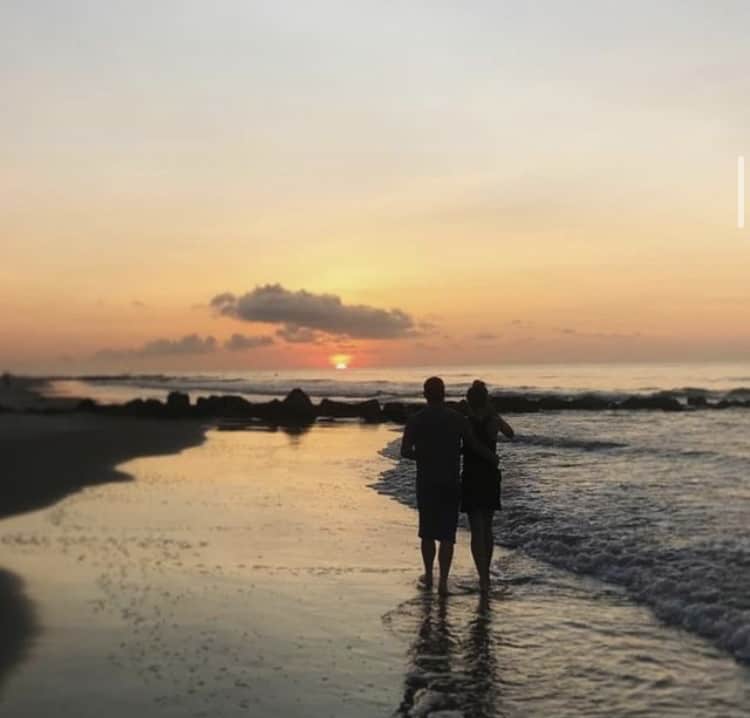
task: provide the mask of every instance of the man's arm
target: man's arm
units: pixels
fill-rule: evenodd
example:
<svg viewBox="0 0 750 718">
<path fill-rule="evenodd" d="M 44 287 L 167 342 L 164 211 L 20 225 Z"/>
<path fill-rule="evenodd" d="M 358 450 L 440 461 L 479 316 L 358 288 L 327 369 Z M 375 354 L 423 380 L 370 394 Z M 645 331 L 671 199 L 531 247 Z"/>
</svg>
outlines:
<svg viewBox="0 0 750 718">
<path fill-rule="evenodd" d="M 462 422 L 462 439 L 465 445 L 469 446 L 473 451 L 495 466 L 499 465 L 499 458 L 496 453 L 477 440 L 468 420 L 464 418 Z"/>
<path fill-rule="evenodd" d="M 413 428 L 409 422 L 407 422 L 402 438 L 400 453 L 401 457 L 413 460 L 416 460 L 416 453 L 413 435 Z"/>
</svg>

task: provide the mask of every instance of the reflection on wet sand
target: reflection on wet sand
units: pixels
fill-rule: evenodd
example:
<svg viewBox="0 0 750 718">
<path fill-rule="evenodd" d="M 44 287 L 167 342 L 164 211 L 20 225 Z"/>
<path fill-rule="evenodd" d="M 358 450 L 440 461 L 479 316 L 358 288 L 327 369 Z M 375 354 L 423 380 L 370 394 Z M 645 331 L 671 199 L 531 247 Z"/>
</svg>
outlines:
<svg viewBox="0 0 750 718">
<path fill-rule="evenodd" d="M 475 608 L 466 621 L 465 606 L 459 606 L 454 597 L 442 599 L 428 592 L 402 605 L 384 619 L 397 632 L 413 630 L 415 636 L 409 650 L 409 669 L 405 678 L 404 697 L 394 716 L 426 716 L 435 711 L 453 711 L 467 718 L 482 718 L 500 715 L 498 707 L 498 688 L 500 684 L 497 656 L 497 641 L 492 631 L 493 617 L 491 604 L 488 599 L 479 597 Z"/>
<path fill-rule="evenodd" d="M 34 606 L 24 593 L 23 584 L 19 577 L 8 571 L 0 568 L 0 690 L 5 679 L 10 672 L 24 657 L 37 630 Z"/>
</svg>

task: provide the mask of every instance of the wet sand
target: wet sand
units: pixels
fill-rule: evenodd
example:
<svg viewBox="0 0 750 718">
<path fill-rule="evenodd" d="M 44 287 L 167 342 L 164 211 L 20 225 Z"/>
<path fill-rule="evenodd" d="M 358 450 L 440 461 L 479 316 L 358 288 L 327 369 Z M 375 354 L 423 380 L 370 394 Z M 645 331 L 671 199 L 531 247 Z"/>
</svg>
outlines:
<svg viewBox="0 0 750 718">
<path fill-rule="evenodd" d="M 663 627 L 612 587 L 545 569 L 519 554 L 499 553 L 497 588 L 487 606 L 478 597 L 465 534 L 459 537 L 452 595 L 445 602 L 415 589 L 419 566 L 414 512 L 369 488 L 392 462 L 378 452 L 395 436 L 388 426 L 319 425 L 300 435 L 278 431 L 208 432 L 205 442 L 171 455 L 133 459 L 116 468 L 135 480 L 92 485 L 49 507 L 0 522 L 0 562 L 25 582 L 24 605 L 38 616 L 39 630 L 24 660 L 4 681 L 0 704 L 2 715 L 151 716 L 381 716 L 670 715 L 743 715 L 737 708 L 750 699 L 744 670 L 700 640 Z M 695 662 L 703 669 L 704 679 L 684 681 L 682 673 L 696 674 Z"/>
</svg>

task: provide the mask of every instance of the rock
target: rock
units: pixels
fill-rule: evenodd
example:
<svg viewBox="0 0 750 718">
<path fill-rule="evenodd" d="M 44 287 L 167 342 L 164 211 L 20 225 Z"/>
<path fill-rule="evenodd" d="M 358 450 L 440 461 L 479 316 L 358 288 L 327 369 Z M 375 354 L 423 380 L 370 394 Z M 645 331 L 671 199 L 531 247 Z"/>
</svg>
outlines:
<svg viewBox="0 0 750 718">
<path fill-rule="evenodd" d="M 360 417 L 366 422 L 375 423 L 382 421 L 383 417 L 380 405 L 378 401 L 374 399 L 362 402 L 357 405 Z"/>
<path fill-rule="evenodd" d="M 174 392 L 170 392 L 167 398 L 167 407 L 171 414 L 188 415 L 190 411 L 190 400 L 187 394 L 175 391 Z"/>
<path fill-rule="evenodd" d="M 613 408 L 613 402 L 601 396 L 590 394 L 583 394 L 569 400 L 568 405 L 569 409 L 589 411 L 598 411 Z"/>
<path fill-rule="evenodd" d="M 161 418 L 166 415 L 165 406 L 159 400 L 153 399 L 144 400 L 140 399 L 136 399 L 128 402 L 122 407 L 125 414 L 139 417 L 156 418 Z"/>
<path fill-rule="evenodd" d="M 208 397 L 198 397 L 196 404 L 196 414 L 200 416 L 209 417 L 232 417 L 249 418 L 253 416 L 252 410 L 254 406 L 241 396 L 229 395 L 216 396 L 215 394 Z"/>
<path fill-rule="evenodd" d="M 718 409 L 736 408 L 745 407 L 750 407 L 750 402 L 744 402 L 732 400 L 723 399 L 713 406 Z"/>
<path fill-rule="evenodd" d="M 96 401 L 88 398 L 82 400 L 76 405 L 76 410 L 82 412 L 94 412 L 98 409 L 98 405 Z"/>
<path fill-rule="evenodd" d="M 649 410 L 682 411 L 685 407 L 674 397 L 667 393 L 660 393 L 656 394 L 641 396 L 631 396 L 615 406 L 619 409 L 638 410 L 645 409 Z"/>
<path fill-rule="evenodd" d="M 280 411 L 281 403 L 277 398 L 267 402 L 252 404 L 250 410 L 250 415 L 255 418 L 270 424 L 276 424 L 283 423 L 280 418 L 281 410 Z"/>
<path fill-rule="evenodd" d="M 540 397 L 538 402 L 539 410 L 556 411 L 568 409 L 570 408 L 570 404 L 569 400 L 563 397 L 554 395 L 547 395 Z"/>
<path fill-rule="evenodd" d="M 501 413 L 516 413 L 537 412 L 540 408 L 538 401 L 519 395 L 503 395 L 499 396 L 492 396 L 491 401 L 496 410 Z"/>
<path fill-rule="evenodd" d="M 405 424 L 409 415 L 421 409 L 425 404 L 421 404 L 398 402 L 386 402 L 382 408 L 382 413 L 386 420 L 401 424 Z"/>
<path fill-rule="evenodd" d="M 317 412 L 312 402 L 307 394 L 302 390 L 298 388 L 293 388 L 287 395 L 278 407 L 279 417 L 282 423 L 311 423 L 315 420 Z"/>
<path fill-rule="evenodd" d="M 317 410 L 318 416 L 333 418 L 359 418 L 372 423 L 381 421 L 383 417 L 379 402 L 374 399 L 362 402 L 352 403 L 323 399 L 320 403 Z"/>
</svg>

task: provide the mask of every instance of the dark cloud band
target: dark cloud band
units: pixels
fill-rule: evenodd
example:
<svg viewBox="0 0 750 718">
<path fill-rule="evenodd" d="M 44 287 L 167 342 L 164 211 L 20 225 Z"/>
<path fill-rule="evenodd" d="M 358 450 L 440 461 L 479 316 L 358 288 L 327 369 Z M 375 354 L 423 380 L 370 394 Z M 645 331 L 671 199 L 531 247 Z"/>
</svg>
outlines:
<svg viewBox="0 0 750 718">
<path fill-rule="evenodd" d="M 246 321 L 285 325 L 279 333 L 282 338 L 293 337 L 291 341 L 300 341 L 304 334 L 302 330 L 321 331 L 330 334 L 361 339 L 389 339 L 412 336 L 416 333 L 414 321 L 410 315 L 399 309 L 387 310 L 366 305 L 346 305 L 338 296 L 330 294 L 315 294 L 305 290 L 291 291 L 278 284 L 260 286 L 240 296 L 229 293 L 219 294 L 212 299 L 211 305 L 223 315 Z"/>
</svg>

